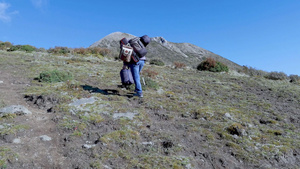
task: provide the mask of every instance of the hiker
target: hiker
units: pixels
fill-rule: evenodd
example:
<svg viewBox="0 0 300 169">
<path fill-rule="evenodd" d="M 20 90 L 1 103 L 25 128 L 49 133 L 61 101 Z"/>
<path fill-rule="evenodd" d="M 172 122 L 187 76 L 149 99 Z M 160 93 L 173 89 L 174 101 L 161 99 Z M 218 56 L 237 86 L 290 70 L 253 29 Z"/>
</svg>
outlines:
<svg viewBox="0 0 300 169">
<path fill-rule="evenodd" d="M 141 54 L 138 53 L 138 50 L 137 52 L 133 51 L 133 55 L 138 55 L 139 57 L 139 59 L 136 63 L 133 59 L 128 63 L 124 62 L 124 66 L 128 66 L 130 68 L 133 78 L 135 85 L 135 92 L 133 96 L 143 97 L 143 93 L 141 84 L 140 79 L 140 73 L 145 63 L 146 59 L 146 55 L 147 51 L 145 53 Z M 143 36 L 139 38 L 139 39 L 145 47 L 150 43 L 150 37 L 146 35 Z M 129 43 L 132 44 L 131 41 L 135 39 L 136 38 L 129 40 Z M 134 48 L 134 45 L 131 46 Z"/>
</svg>

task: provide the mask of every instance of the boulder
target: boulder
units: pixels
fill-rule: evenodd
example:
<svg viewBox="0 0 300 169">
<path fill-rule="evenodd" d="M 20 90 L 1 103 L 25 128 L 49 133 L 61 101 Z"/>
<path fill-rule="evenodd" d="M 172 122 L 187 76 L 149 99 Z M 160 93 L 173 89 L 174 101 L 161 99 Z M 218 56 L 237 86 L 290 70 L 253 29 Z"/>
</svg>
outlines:
<svg viewBox="0 0 300 169">
<path fill-rule="evenodd" d="M 32 114 L 33 113 L 28 110 L 28 109 L 21 105 L 11 105 L 13 106 L 8 106 L 1 109 L 0 110 L 0 117 L 1 117 L 5 116 L 9 114 L 24 115 Z"/>
</svg>

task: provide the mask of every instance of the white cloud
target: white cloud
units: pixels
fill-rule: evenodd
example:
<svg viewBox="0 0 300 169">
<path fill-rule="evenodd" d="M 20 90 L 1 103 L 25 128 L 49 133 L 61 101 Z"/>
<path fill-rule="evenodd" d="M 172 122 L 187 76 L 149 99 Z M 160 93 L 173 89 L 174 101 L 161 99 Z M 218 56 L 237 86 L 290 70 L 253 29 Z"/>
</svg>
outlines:
<svg viewBox="0 0 300 169">
<path fill-rule="evenodd" d="M 3 22 L 10 22 L 11 20 L 11 16 L 18 13 L 18 11 L 10 12 L 7 11 L 10 6 L 10 4 L 4 2 L 0 2 L 0 20 Z"/>
<path fill-rule="evenodd" d="M 48 0 L 31 0 L 32 3 L 37 9 L 44 10 L 44 9 L 47 5 L 48 4 Z"/>
</svg>

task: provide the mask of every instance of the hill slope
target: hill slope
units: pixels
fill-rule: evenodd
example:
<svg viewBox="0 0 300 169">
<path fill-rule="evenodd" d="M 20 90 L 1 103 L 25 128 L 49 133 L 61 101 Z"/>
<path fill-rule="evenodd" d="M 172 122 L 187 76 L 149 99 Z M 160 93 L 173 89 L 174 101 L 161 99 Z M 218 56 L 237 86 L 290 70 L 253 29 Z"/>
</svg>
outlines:
<svg viewBox="0 0 300 169">
<path fill-rule="evenodd" d="M 0 113 L 0 167 L 5 168 L 179 168 L 187 169 L 194 168 L 214 169 L 219 168 L 263 168 L 300 168 L 300 162 L 300 104 L 300 86 L 284 81 L 275 81 L 252 77 L 238 76 L 227 74 L 174 69 L 167 67 L 154 66 L 146 64 L 141 74 L 145 81 L 144 88 L 144 99 L 132 97 L 133 90 L 120 87 L 120 81 L 119 72 L 122 66 L 121 62 L 101 57 L 85 56 L 59 56 L 42 53 L 4 52 L 0 50 L 0 87 L 1 91 L 0 100 L 0 111 L 12 105 L 22 105 L 33 113 L 25 116 L 20 111 L 15 115 L 4 115 Z M 62 82 L 49 83 L 38 81 L 42 72 L 54 72 L 66 72 L 73 75 L 73 80 Z M 60 75 L 56 73 L 52 76 Z"/>
<path fill-rule="evenodd" d="M 147 57 L 151 59 L 154 58 L 158 58 L 162 60 L 166 63 L 171 65 L 175 62 L 180 62 L 184 63 L 189 66 L 194 67 L 198 66 L 199 63 L 209 57 L 213 58 L 228 65 L 232 69 L 241 69 L 241 66 L 229 60 L 202 48 L 189 43 L 174 43 L 168 41 L 162 37 L 153 37 L 151 43 L 147 46 L 148 52 Z M 119 40 L 125 37 L 130 39 L 136 36 L 128 34 L 127 33 L 115 32 L 92 44 L 90 47 L 98 47 L 107 48 L 111 50 L 116 56 L 119 52 Z"/>
</svg>

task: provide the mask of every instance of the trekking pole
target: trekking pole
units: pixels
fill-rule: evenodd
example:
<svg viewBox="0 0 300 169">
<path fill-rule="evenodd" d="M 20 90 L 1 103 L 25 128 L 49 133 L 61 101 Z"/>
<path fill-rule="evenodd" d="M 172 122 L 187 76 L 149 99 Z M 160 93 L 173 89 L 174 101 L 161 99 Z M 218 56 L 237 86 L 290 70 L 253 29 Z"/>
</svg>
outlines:
<svg viewBox="0 0 300 169">
<path fill-rule="evenodd" d="M 142 77 L 142 78 L 144 85 L 146 85 L 145 82 L 144 77 Z"/>
</svg>

